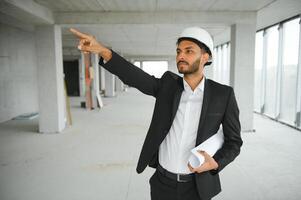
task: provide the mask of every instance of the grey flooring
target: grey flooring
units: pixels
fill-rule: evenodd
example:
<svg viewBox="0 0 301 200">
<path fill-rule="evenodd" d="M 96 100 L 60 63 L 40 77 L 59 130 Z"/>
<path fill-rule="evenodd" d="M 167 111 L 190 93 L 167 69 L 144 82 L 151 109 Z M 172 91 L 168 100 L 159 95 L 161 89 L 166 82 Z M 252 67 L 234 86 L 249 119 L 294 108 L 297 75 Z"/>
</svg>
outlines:
<svg viewBox="0 0 301 200">
<path fill-rule="evenodd" d="M 135 170 L 138 158 L 151 117 L 154 104 L 154 98 L 142 94 L 135 89 L 131 88 L 126 92 L 118 93 L 118 97 L 110 98 L 103 98 L 105 106 L 102 110 L 87 111 L 79 107 L 81 98 L 71 98 L 73 125 L 61 133 L 45 134 L 37 133 L 38 127 L 38 119 L 24 121 L 20 120 L 13 120 L 0 124 L 0 200 L 110 200 L 150 200 L 148 180 L 154 170 L 148 167 L 143 173 L 138 175 Z M 301 200 L 301 173 L 298 169 L 301 165 L 301 132 L 254 113 L 254 127 L 257 131 L 253 133 L 242 133 L 244 144 L 240 156 L 220 173 L 223 191 L 213 200 Z"/>
</svg>

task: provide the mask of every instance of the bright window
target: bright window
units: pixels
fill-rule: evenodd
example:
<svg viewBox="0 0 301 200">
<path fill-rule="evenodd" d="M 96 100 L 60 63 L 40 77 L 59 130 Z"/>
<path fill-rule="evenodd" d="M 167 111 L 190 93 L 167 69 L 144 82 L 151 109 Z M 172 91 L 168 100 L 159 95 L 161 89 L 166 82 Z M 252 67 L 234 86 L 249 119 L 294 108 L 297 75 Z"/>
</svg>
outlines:
<svg viewBox="0 0 301 200">
<path fill-rule="evenodd" d="M 277 75 L 278 53 L 278 43 L 279 37 L 278 26 L 274 26 L 268 29 L 267 30 L 267 51 L 266 76 L 266 85 L 265 92 L 266 90 L 265 99 L 265 108 L 264 113 L 271 117 L 276 117 L 276 99 L 277 101 L 276 95 Z"/>
<path fill-rule="evenodd" d="M 213 76 L 215 81 L 216 81 L 223 84 L 229 85 L 230 73 L 230 49 L 230 44 L 228 43 L 226 44 L 221 45 L 217 46 L 214 50 L 214 53 L 215 57 L 213 58 L 214 76 Z"/>
<path fill-rule="evenodd" d="M 135 60 L 134 65 L 140 68 L 141 66 L 140 67 L 141 63 L 140 61 L 136 61 Z"/>
<path fill-rule="evenodd" d="M 259 31 L 261 32 L 256 33 L 255 53 L 255 71 L 254 90 L 254 109 L 258 112 L 262 111 L 261 110 L 261 102 L 262 94 L 261 96 L 262 86 L 262 81 L 263 75 L 262 77 L 263 69 L 263 31 Z"/>
<path fill-rule="evenodd" d="M 160 78 L 168 69 L 168 62 L 166 61 L 143 61 L 142 64 L 142 68 L 143 70 L 151 75 L 155 76 L 156 78 Z"/>
<path fill-rule="evenodd" d="M 283 72 L 282 76 L 281 99 L 281 103 L 280 116 L 281 120 L 294 126 L 295 117 L 296 113 L 297 83 L 298 65 L 299 43 L 299 18 L 296 19 L 290 21 L 283 24 Z"/>
<path fill-rule="evenodd" d="M 224 44 L 223 46 L 222 44 L 222 64 L 221 69 L 222 67 L 221 74 L 222 72 L 221 76 L 222 78 L 221 83 L 228 85 L 229 85 L 230 68 L 229 67 L 229 49 L 228 44 Z"/>
</svg>

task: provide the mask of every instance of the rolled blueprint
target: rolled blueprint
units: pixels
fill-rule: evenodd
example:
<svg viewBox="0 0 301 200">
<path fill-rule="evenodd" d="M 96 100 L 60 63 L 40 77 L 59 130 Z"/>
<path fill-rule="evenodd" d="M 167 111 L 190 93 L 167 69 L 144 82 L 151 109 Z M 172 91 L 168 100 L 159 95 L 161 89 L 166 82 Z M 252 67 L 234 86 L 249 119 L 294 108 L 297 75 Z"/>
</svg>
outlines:
<svg viewBox="0 0 301 200">
<path fill-rule="evenodd" d="M 216 134 L 215 134 L 199 145 L 191 150 L 191 155 L 189 159 L 189 161 L 190 165 L 194 168 L 198 167 L 203 164 L 205 159 L 204 158 L 198 151 L 203 151 L 207 152 L 210 156 L 212 156 L 222 147 L 224 140 L 224 136 L 222 128 L 222 125 Z"/>
</svg>

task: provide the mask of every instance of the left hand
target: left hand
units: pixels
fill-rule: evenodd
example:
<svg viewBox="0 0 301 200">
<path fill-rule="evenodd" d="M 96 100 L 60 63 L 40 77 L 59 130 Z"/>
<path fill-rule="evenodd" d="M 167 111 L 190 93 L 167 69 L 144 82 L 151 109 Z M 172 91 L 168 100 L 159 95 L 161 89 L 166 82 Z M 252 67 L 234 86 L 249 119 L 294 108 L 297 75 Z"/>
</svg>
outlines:
<svg viewBox="0 0 301 200">
<path fill-rule="evenodd" d="M 188 163 L 188 167 L 192 173 L 200 173 L 208 171 L 215 169 L 219 168 L 218 167 L 218 164 L 209 154 L 204 151 L 199 151 L 197 152 L 204 156 L 204 160 L 205 159 L 203 164 L 196 168 L 194 168 L 189 164 L 191 163 Z"/>
</svg>

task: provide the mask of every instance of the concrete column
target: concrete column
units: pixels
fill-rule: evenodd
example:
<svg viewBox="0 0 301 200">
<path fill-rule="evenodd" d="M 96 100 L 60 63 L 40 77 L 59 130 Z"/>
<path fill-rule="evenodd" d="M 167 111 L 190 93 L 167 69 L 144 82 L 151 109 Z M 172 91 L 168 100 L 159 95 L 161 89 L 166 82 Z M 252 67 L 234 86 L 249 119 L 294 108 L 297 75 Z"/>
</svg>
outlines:
<svg viewBox="0 0 301 200">
<path fill-rule="evenodd" d="M 92 77 L 91 84 L 91 92 L 92 104 L 92 108 L 96 108 L 97 106 L 97 99 L 96 95 L 97 95 L 96 87 L 98 87 L 98 83 L 96 83 L 96 68 L 95 66 L 97 62 L 95 64 L 95 59 L 98 59 L 98 55 L 97 58 L 96 58 L 95 54 L 92 54 L 91 52 L 90 57 L 91 62 L 90 67 L 90 74 L 91 72 L 90 76 Z M 97 72 L 98 74 L 98 71 Z"/>
<path fill-rule="evenodd" d="M 253 107 L 254 85 L 254 74 L 255 42 L 256 24 L 254 18 L 254 23 L 246 24 L 235 24 L 231 26 L 231 57 L 230 64 L 231 62 L 230 75 L 230 84 L 234 89 L 236 97 L 240 111 L 240 118 L 242 129 L 242 131 L 253 131 Z"/>
<path fill-rule="evenodd" d="M 299 24 L 299 28 L 300 26 L 299 31 L 299 50 L 298 65 L 298 69 L 297 84 L 297 88 L 296 103 L 297 101 L 296 110 L 296 120 L 295 122 L 296 126 L 300 128 L 301 130 L 301 18 Z"/>
<path fill-rule="evenodd" d="M 81 54 L 79 60 L 79 80 L 80 92 L 80 96 L 83 96 L 84 98 L 85 94 L 85 68 L 84 59 L 84 55 L 81 51 Z"/>
<path fill-rule="evenodd" d="M 105 90 L 105 69 L 102 67 L 101 66 L 99 71 L 100 83 L 100 90 L 103 91 Z"/>
<path fill-rule="evenodd" d="M 115 75 L 111 74 L 109 71 L 105 70 L 105 96 L 108 97 L 114 97 L 116 95 L 115 92 Z"/>
<path fill-rule="evenodd" d="M 38 70 L 39 112 L 39 132 L 45 133 L 60 132 L 65 128 L 65 102 L 64 89 L 63 70 L 62 47 L 61 28 L 57 25 L 49 25 L 45 26 L 36 26 L 36 42 L 37 56 Z"/>
<path fill-rule="evenodd" d="M 98 64 L 99 58 L 98 54 L 93 54 L 91 55 L 92 65 L 94 70 L 93 87 L 93 94 L 95 94 L 95 96 L 92 96 L 93 100 L 95 103 L 95 107 L 103 107 L 103 103 L 100 96 L 100 88 L 99 69 L 100 68 Z"/>
<path fill-rule="evenodd" d="M 116 91 L 120 91 L 118 92 L 123 91 L 124 91 L 124 84 L 116 75 L 115 77 L 115 82 L 116 84 L 115 85 L 116 89 L 115 87 Z"/>
</svg>

